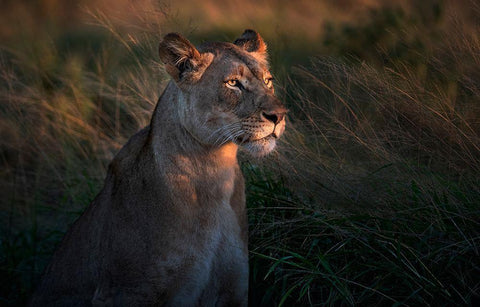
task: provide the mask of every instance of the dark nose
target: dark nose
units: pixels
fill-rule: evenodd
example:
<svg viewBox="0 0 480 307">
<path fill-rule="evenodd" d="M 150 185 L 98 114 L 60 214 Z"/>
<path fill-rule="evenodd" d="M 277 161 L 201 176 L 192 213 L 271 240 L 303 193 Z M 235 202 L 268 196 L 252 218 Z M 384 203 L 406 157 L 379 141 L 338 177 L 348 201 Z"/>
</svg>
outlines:
<svg viewBox="0 0 480 307">
<path fill-rule="evenodd" d="M 284 111 L 275 111 L 265 112 L 266 111 L 262 112 L 262 116 L 269 121 L 274 122 L 272 123 L 277 124 L 279 123 L 284 119 L 286 112 Z"/>
</svg>

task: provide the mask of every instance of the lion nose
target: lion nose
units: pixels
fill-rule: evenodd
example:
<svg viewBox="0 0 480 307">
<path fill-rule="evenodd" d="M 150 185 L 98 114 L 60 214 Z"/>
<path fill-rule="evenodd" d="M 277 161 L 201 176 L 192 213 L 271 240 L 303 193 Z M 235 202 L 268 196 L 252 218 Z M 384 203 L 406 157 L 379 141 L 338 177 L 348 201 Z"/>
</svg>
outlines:
<svg viewBox="0 0 480 307">
<path fill-rule="evenodd" d="M 262 112 L 262 116 L 269 121 L 273 122 L 275 125 L 279 123 L 284 119 L 286 112 L 284 111 L 273 111 L 269 112 Z"/>
</svg>

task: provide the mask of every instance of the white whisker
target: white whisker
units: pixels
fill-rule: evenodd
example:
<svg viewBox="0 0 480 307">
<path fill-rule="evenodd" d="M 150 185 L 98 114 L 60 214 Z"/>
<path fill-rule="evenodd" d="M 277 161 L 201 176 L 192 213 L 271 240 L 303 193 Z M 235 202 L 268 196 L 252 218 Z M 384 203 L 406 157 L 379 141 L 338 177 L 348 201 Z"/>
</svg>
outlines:
<svg viewBox="0 0 480 307">
<path fill-rule="evenodd" d="M 210 142 L 215 146 L 220 146 L 228 142 L 228 141 L 232 141 L 237 137 L 243 133 L 240 122 L 235 122 L 221 127 L 212 132 L 208 138 L 209 142 Z"/>
</svg>

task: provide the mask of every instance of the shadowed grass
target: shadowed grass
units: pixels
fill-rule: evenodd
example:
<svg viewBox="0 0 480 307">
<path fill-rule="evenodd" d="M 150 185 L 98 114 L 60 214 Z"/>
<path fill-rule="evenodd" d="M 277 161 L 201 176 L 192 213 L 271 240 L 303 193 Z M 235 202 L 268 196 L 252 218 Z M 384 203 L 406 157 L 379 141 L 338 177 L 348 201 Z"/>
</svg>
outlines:
<svg viewBox="0 0 480 307">
<path fill-rule="evenodd" d="M 417 67 L 398 58 L 390 59 L 386 65 L 327 57 L 314 58 L 309 66 L 296 69 L 296 77 L 287 93 L 291 105 L 290 124 L 282 147 L 265 172 L 247 165 L 244 169 L 249 179 L 248 199 L 251 227 L 252 305 L 406 305 L 474 305 L 479 300 L 480 280 L 480 210 L 478 206 L 480 194 L 480 132 L 478 103 L 480 99 L 478 65 L 480 61 L 478 40 L 472 32 L 462 32 L 431 48 Z"/>
<path fill-rule="evenodd" d="M 371 209 L 357 208 L 356 212 L 323 209 L 302 204 L 292 199 L 285 187 L 275 189 L 271 187 L 249 192 L 249 213 L 251 225 L 251 305 L 268 306 L 359 304 L 364 305 L 431 305 L 439 302 L 446 305 L 472 305 L 477 298 L 480 285 L 477 277 L 479 272 L 478 261 L 480 237 L 477 230 L 479 226 L 479 214 L 475 203 L 458 204 L 458 200 L 449 200 L 446 195 L 440 196 L 434 191 L 422 191 L 413 181 L 409 190 L 404 191 L 404 199 L 398 198 L 396 203 L 390 202 L 388 208 Z"/>
</svg>

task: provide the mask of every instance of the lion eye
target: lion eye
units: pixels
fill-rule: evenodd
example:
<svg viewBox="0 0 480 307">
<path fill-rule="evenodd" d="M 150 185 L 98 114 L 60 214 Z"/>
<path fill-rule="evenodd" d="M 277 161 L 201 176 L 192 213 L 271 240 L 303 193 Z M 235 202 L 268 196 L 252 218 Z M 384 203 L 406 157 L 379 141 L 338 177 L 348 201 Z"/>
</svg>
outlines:
<svg viewBox="0 0 480 307">
<path fill-rule="evenodd" d="M 264 82 L 268 88 L 271 88 L 273 85 L 273 78 L 266 78 L 265 77 Z"/>
<path fill-rule="evenodd" d="M 227 85 L 231 87 L 238 87 L 240 85 L 239 81 L 235 79 L 230 79 L 232 80 L 229 80 L 225 82 L 226 84 Z"/>
</svg>

